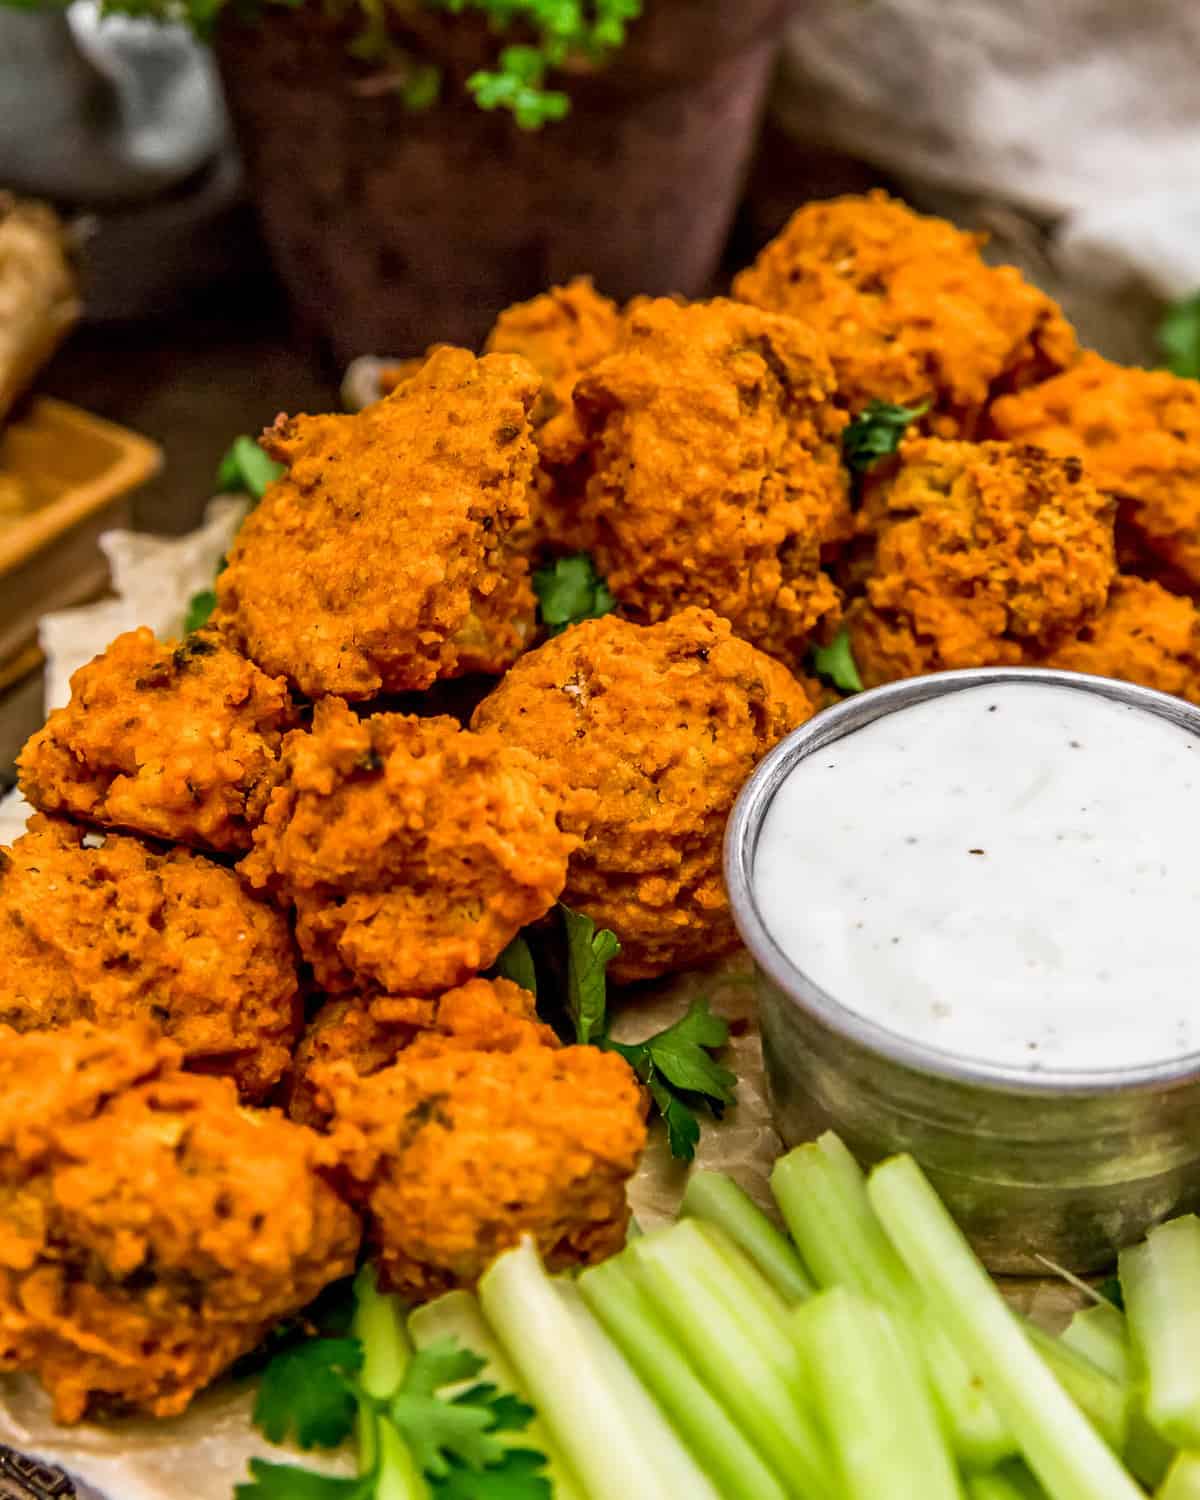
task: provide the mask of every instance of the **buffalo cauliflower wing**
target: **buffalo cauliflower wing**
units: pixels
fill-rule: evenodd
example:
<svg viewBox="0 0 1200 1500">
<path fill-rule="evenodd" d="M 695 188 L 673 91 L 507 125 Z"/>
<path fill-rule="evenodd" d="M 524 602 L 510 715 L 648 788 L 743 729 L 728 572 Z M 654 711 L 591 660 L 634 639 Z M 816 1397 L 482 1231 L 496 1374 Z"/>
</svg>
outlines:
<svg viewBox="0 0 1200 1500">
<path fill-rule="evenodd" d="M 314 1071 L 334 1062 L 349 1062 L 359 1076 L 371 1075 L 391 1063 L 421 1030 L 433 1026 L 437 1002 L 431 997 L 399 997 L 387 995 L 345 995 L 325 1002 L 306 1028 L 295 1051 L 287 1091 L 287 1112 L 292 1119 L 316 1128 L 325 1125 L 329 1115 L 319 1102 L 313 1079 Z"/>
<path fill-rule="evenodd" d="M 1043 657 L 1043 665 L 1120 679 L 1200 703 L 1200 612 L 1190 599 L 1173 594 L 1156 583 L 1122 575 L 1115 580 L 1105 610 Z"/>
<path fill-rule="evenodd" d="M 147 628 L 120 635 L 105 651 L 73 674 L 71 698 L 24 747 L 18 765 L 21 788 L 28 800 L 43 810 L 220 852 L 249 849 L 251 829 L 263 810 L 283 734 L 297 722 L 284 679 L 269 677 L 210 632 L 191 634 L 181 643 L 159 643 Z"/>
<path fill-rule="evenodd" d="M 847 534 L 850 515 L 839 443 L 845 416 L 831 404 L 832 369 L 817 339 L 801 323 L 726 301 L 688 305 L 661 298 L 643 303 L 629 313 L 619 349 L 583 374 L 573 387 L 588 475 L 578 492 L 562 499 L 570 542 L 590 551 L 625 612 L 644 624 L 662 620 L 690 604 L 711 609 L 728 619 L 741 637 L 784 659 L 796 659 L 819 624 L 836 618 L 840 595 L 821 567 L 823 551 Z"/>
<path fill-rule="evenodd" d="M 1090 352 L 1070 371 L 1032 389 L 997 401 L 991 410 L 992 426 L 1001 437 L 1038 444 L 1052 453 L 1080 455 L 1097 484 L 1118 498 L 1118 535 L 1125 533 L 1142 568 L 1162 570 L 1164 581 L 1184 592 L 1200 594 L 1200 383 L 1162 371 L 1122 367 Z"/>
<path fill-rule="evenodd" d="M 473 723 L 559 768 L 567 792 L 563 827 L 580 840 L 569 866 L 564 901 L 616 933 L 623 950 L 609 972 L 622 981 L 646 978 L 712 961 L 737 947 L 737 938 L 722 877 L 721 852 L 725 824 L 739 790 L 763 755 L 815 710 L 804 689 L 781 664 L 734 636 L 728 624 L 705 610 L 691 609 L 651 627 L 608 617 L 575 625 L 524 657 L 476 711 Z"/>
<path fill-rule="evenodd" d="M 352 415 L 280 418 L 263 438 L 264 447 L 288 468 L 243 524 L 218 584 L 217 625 L 266 671 L 281 674 L 310 698 L 334 693 L 351 700 L 426 689 L 438 678 L 485 671 L 499 673 L 515 658 L 534 625 L 534 602 L 524 562 L 509 543 L 512 532 L 526 519 L 535 453 L 527 415 L 540 386 L 533 367 L 515 356 L 493 355 L 478 360 L 466 351 L 442 346 L 388 397 Z"/>
<path fill-rule="evenodd" d="M 1057 637 L 1087 623 L 1102 611 L 1115 570 L 1111 503 L 1084 474 L 1078 460 L 996 442 L 979 444 L 914 438 L 903 445 L 898 462 L 869 482 L 863 508 L 876 537 L 864 597 L 854 601 L 847 615 L 851 642 L 863 682 L 868 686 L 942 669 L 1018 664 Z"/>
<path fill-rule="evenodd" d="M 546 913 L 562 890 L 572 841 L 559 828 L 560 797 L 557 774 L 524 749 L 506 746 L 497 734 L 472 734 L 447 717 L 423 718 L 387 713 L 359 719 L 340 699 L 318 703 L 311 732 L 295 731 L 284 743 L 281 778 L 242 870 L 252 884 L 274 890 L 297 907 L 297 940 L 321 987 L 333 992 L 373 988 L 400 995 L 437 993 L 490 965 L 521 928 Z"/>
<path fill-rule="evenodd" d="M 873 400 L 908 405 L 932 403 L 931 425 L 945 436 L 973 436 L 989 399 L 998 392 L 1023 388 L 1068 366 L 1077 354 L 1074 334 L 1055 303 L 1025 280 L 1014 267 L 988 267 L 978 251 L 984 237 L 961 231 L 945 220 L 919 215 L 882 192 L 807 203 L 734 284 L 734 295 L 745 302 L 800 318 L 823 338 L 836 373 L 839 399 L 856 414 Z"/>
<path fill-rule="evenodd" d="M 302 1019 L 294 948 L 286 919 L 274 907 L 252 897 L 235 873 L 187 849 L 155 850 L 130 835 L 90 833 L 66 821 L 39 815 L 0 857 L 0 1022 L 22 1032 L 63 1026 L 81 1018 L 108 1027 L 139 1018 L 152 1019 L 181 1049 L 189 1069 L 232 1076 L 246 1099 L 262 1099 L 283 1074 Z"/>
<path fill-rule="evenodd" d="M 621 1057 L 589 1046 L 564 1046 L 534 1018 L 531 996 L 505 980 L 476 980 L 439 1001 L 437 1029 L 420 1033 L 389 1067 L 363 1078 L 351 1062 L 334 1063 L 317 1073 L 318 1086 L 333 1110 L 331 1149 L 338 1161 L 343 1192 L 362 1207 L 383 1283 L 410 1300 L 423 1301 L 456 1287 L 473 1285 L 497 1254 L 531 1235 L 553 1271 L 603 1259 L 623 1246 L 629 1219 L 625 1188 L 645 1143 L 645 1108 L 641 1086 Z"/>
<path fill-rule="evenodd" d="M 179 1052 L 147 1023 L 101 1029 L 80 1021 L 60 1033 L 20 1035 L 0 1026 L 0 1366 L 34 1373 L 52 1396 L 58 1421 L 134 1410 L 164 1417 L 183 1411 L 195 1393 L 255 1346 L 277 1321 L 303 1308 L 327 1283 L 352 1271 L 361 1233 L 357 1218 L 319 1174 L 320 1138 L 276 1113 L 244 1110 L 229 1081 L 179 1072 Z"/>
</svg>

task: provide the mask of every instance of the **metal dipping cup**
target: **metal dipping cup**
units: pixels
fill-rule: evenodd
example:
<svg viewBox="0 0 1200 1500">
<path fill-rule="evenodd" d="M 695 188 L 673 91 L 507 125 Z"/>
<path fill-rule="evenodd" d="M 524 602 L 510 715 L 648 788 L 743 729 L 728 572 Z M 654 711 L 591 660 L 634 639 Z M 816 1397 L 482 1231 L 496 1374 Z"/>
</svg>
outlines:
<svg viewBox="0 0 1200 1500">
<path fill-rule="evenodd" d="M 792 1146 L 833 1128 L 865 1165 L 899 1151 L 918 1159 L 988 1267 L 997 1272 L 1046 1275 L 1045 1258 L 1080 1274 L 1110 1266 L 1116 1251 L 1168 1216 L 1200 1208 L 1200 1053 L 1125 1069 L 1074 1070 L 998 1065 L 933 1049 L 857 1015 L 813 982 L 776 944 L 755 903 L 753 876 L 757 841 L 774 794 L 800 760 L 886 715 L 963 688 L 1029 683 L 1058 686 L 1147 710 L 1200 737 L 1200 710 L 1174 697 L 1107 679 L 1040 669 L 1000 668 L 950 672 L 897 682 L 855 696 L 813 718 L 781 742 L 759 765 L 739 796 L 726 833 L 725 874 L 737 926 L 756 963 L 763 1047 L 773 1111 L 783 1140 Z"/>
</svg>

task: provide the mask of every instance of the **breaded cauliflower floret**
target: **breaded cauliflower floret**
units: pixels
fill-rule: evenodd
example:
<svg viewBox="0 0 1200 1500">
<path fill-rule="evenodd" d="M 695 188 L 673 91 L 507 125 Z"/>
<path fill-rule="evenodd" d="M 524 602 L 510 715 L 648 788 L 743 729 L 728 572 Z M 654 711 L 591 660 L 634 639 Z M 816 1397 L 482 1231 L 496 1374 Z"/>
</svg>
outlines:
<svg viewBox="0 0 1200 1500">
<path fill-rule="evenodd" d="M 1127 532 L 1143 564 L 1163 569 L 1163 581 L 1180 591 L 1200 594 L 1200 382 L 1163 371 L 1122 367 L 1088 352 L 1074 369 L 1026 392 L 997 401 L 989 414 L 998 435 L 1082 457 L 1096 483 L 1119 498 L 1118 530 Z"/>
<path fill-rule="evenodd" d="M 475 981 L 439 1002 L 439 1030 L 421 1034 L 384 1070 L 363 1079 L 349 1062 L 332 1065 L 317 1075 L 321 1091 L 334 1108 L 331 1148 L 339 1159 L 344 1192 L 363 1207 L 383 1282 L 409 1299 L 423 1301 L 455 1287 L 473 1285 L 497 1254 L 530 1234 L 552 1269 L 560 1270 L 602 1259 L 623 1245 L 629 1216 L 624 1187 L 637 1166 L 646 1136 L 643 1093 L 630 1067 L 618 1055 L 587 1046 L 560 1047 L 550 1031 L 533 1020 L 530 997 L 505 981 Z"/>
<path fill-rule="evenodd" d="M 296 959 L 287 921 L 274 907 L 252 897 L 233 871 L 182 848 L 155 850 L 129 835 L 89 833 L 75 824 L 39 815 L 7 851 L 0 848 L 0 1021 L 21 1032 L 60 1027 L 81 1018 L 109 1027 L 140 1018 L 153 1019 L 182 1050 L 189 1069 L 232 1076 L 246 1099 L 262 1099 L 283 1074 L 302 1021 Z"/>
<path fill-rule="evenodd" d="M 617 933 L 623 951 L 609 970 L 619 980 L 640 979 L 709 962 L 736 948 L 737 940 L 720 867 L 724 827 L 737 794 L 758 761 L 787 733 L 815 711 L 803 688 L 779 663 L 732 635 L 729 624 L 706 611 L 691 609 L 654 626 L 640 626 L 611 617 L 575 625 L 527 655 L 477 709 L 473 723 L 559 767 L 567 793 L 563 827 L 582 841 L 571 858 L 564 901 Z"/>
<path fill-rule="evenodd" d="M 1121 575 L 1115 580 L 1105 609 L 1071 638 L 1055 647 L 1044 659 L 1043 665 L 1121 679 L 1200 703 L 1200 612 L 1190 599 L 1172 594 L 1156 583 Z"/>
<path fill-rule="evenodd" d="M 478 360 L 465 351 L 442 346 L 388 397 L 353 415 L 280 418 L 262 443 L 287 469 L 243 524 L 219 583 L 216 623 L 266 671 L 282 674 L 311 698 L 333 693 L 353 699 L 422 690 L 440 678 L 478 671 L 501 672 L 518 653 L 533 625 L 534 603 L 523 561 L 509 547 L 511 532 L 525 520 L 535 452 L 527 415 L 540 386 L 533 368 L 517 357 L 497 354 Z"/>
<path fill-rule="evenodd" d="M 881 192 L 807 203 L 734 284 L 734 295 L 741 300 L 802 319 L 824 339 L 837 376 L 839 400 L 856 413 L 873 400 L 909 405 L 932 402 L 931 426 L 946 436 L 974 436 L 981 413 L 992 395 L 1034 383 L 1070 365 L 1076 354 L 1075 336 L 1056 304 L 1010 267 L 989 268 L 978 252 L 985 237 L 963 232 L 945 220 L 922 216 Z"/>
<path fill-rule="evenodd" d="M 159 642 L 144 628 L 119 636 L 105 651 L 73 674 L 71 698 L 24 747 L 18 765 L 21 788 L 28 800 L 43 810 L 221 852 L 249 849 L 251 830 L 265 806 L 282 737 L 298 721 L 284 679 L 268 677 L 211 632 L 194 633 L 181 642 Z"/>
<path fill-rule="evenodd" d="M 329 1001 L 319 1010 L 296 1050 L 287 1111 L 292 1118 L 319 1128 L 329 1120 L 314 1078 L 331 1063 L 348 1063 L 360 1078 L 375 1074 L 396 1060 L 419 1036 L 440 1036 L 448 1048 L 503 1052 L 532 1041 L 555 1045 L 554 1031 L 537 1020 L 532 994 L 509 981 L 475 979 L 438 997 L 350 996 Z"/>
<path fill-rule="evenodd" d="M 297 939 L 322 988 L 335 992 L 374 988 L 398 995 L 434 994 L 489 966 L 522 927 L 544 915 L 562 891 L 572 841 L 559 830 L 559 776 L 522 748 L 508 747 L 496 734 L 472 734 L 447 717 L 420 718 L 390 713 L 358 719 L 339 699 L 318 703 L 311 732 L 296 731 L 285 740 L 281 778 L 242 870 L 252 884 L 273 889 L 297 905 Z"/>
<path fill-rule="evenodd" d="M 356 1217 L 317 1172 L 321 1139 L 277 1113 L 243 1110 L 229 1081 L 180 1073 L 177 1049 L 145 1022 L 109 1030 L 78 1022 L 60 1033 L 22 1035 L 0 1028 L 0 1367 L 33 1372 L 52 1395 L 58 1421 L 135 1410 L 166 1417 L 184 1409 L 195 1393 L 256 1345 L 275 1322 L 303 1308 L 327 1283 L 352 1271 L 361 1231 Z"/>
<path fill-rule="evenodd" d="M 1111 503 L 1086 477 L 1078 460 L 1052 458 L 1039 450 L 1000 443 L 976 444 L 917 438 L 904 443 L 898 463 L 868 483 L 863 511 L 875 528 L 875 554 L 864 597 L 851 604 L 848 620 L 853 651 L 866 686 L 943 669 L 1018 664 L 1061 634 L 1083 626 L 1103 609 L 1115 570 Z"/>
<path fill-rule="evenodd" d="M 590 550 L 627 615 L 649 624 L 690 605 L 708 607 L 729 620 L 741 637 L 786 660 L 798 658 L 818 624 L 837 615 L 840 595 L 821 567 L 822 549 L 848 533 L 847 483 L 840 461 L 840 434 L 846 418 L 831 405 L 832 371 L 820 344 L 800 323 L 726 301 L 689 305 L 658 298 L 627 314 L 625 335 L 618 350 L 582 375 L 573 389 L 591 473 L 580 495 L 565 500 L 572 543 Z"/>
</svg>

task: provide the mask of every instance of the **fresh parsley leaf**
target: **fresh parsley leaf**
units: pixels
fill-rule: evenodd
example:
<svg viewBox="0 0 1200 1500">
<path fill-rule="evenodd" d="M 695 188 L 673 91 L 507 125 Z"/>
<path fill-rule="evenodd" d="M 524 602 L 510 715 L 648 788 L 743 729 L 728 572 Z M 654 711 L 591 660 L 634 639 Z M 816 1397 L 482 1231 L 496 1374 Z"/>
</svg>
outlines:
<svg viewBox="0 0 1200 1500">
<path fill-rule="evenodd" d="M 710 1053 L 726 1046 L 729 1034 L 727 1022 L 711 1014 L 706 998 L 696 999 L 681 1020 L 639 1043 L 604 1042 L 605 1046 L 623 1056 L 646 1086 L 667 1127 L 671 1155 L 685 1161 L 692 1161 L 701 1132 L 695 1110 L 704 1105 L 719 1119 L 725 1107 L 735 1101 L 736 1075 L 716 1062 Z"/>
<path fill-rule="evenodd" d="M 194 593 L 189 600 L 184 619 L 183 630 L 185 635 L 200 629 L 207 623 L 215 609 L 217 602 L 216 594 L 211 588 Z"/>
<path fill-rule="evenodd" d="M 433 1500 L 552 1500 L 553 1488 L 545 1472 L 546 1460 L 541 1453 L 529 1449 L 509 1448 L 500 1463 L 480 1473 L 452 1463 L 445 1476 L 433 1480 L 430 1485 Z"/>
<path fill-rule="evenodd" d="M 614 934 L 606 929 L 597 932 L 593 919 L 559 904 L 567 942 L 567 1010 L 575 1030 L 576 1039 L 581 1045 L 600 1040 L 606 1032 L 606 971 L 608 963 L 619 955 L 621 946 Z"/>
<path fill-rule="evenodd" d="M 325 1475 L 291 1465 L 278 1464 L 253 1457 L 249 1462 L 251 1480 L 236 1485 L 233 1500 L 375 1500 L 378 1476 L 374 1471 L 350 1479 Z"/>
<path fill-rule="evenodd" d="M 254 1423 L 273 1444 L 285 1441 L 291 1432 L 302 1449 L 336 1447 L 351 1434 L 357 1403 L 347 1379 L 361 1368 L 364 1350 L 356 1338 L 316 1338 L 284 1349 L 270 1361 L 263 1373 L 253 1415 Z"/>
<path fill-rule="evenodd" d="M 442 1387 L 471 1379 L 483 1369 L 486 1361 L 475 1353 L 465 1349 L 451 1335 L 436 1340 L 414 1354 L 407 1365 L 400 1390 L 411 1395 L 430 1396 Z"/>
<path fill-rule="evenodd" d="M 269 485 L 284 473 L 284 467 L 271 459 L 255 440 L 245 434 L 235 439 L 221 460 L 217 475 L 217 487 L 223 493 L 247 493 L 257 501 L 261 499 Z"/>
<path fill-rule="evenodd" d="M 491 972 L 493 976 L 507 979 L 530 992 L 536 999 L 537 993 L 537 977 L 535 963 L 529 941 L 519 933 L 499 956 Z"/>
<path fill-rule="evenodd" d="M 853 654 L 848 631 L 844 626 L 828 646 L 817 645 L 812 648 L 811 655 L 812 666 L 816 673 L 840 691 L 846 693 L 855 693 L 863 691 L 863 684 Z"/>
<path fill-rule="evenodd" d="M 507 1450 L 494 1433 L 523 1429 L 533 1417 L 532 1409 L 488 1383 L 475 1384 L 450 1399 L 437 1396 L 438 1390 L 470 1379 L 481 1371 L 485 1361 L 449 1337 L 437 1340 L 412 1356 L 398 1392 L 387 1404 L 386 1412 L 404 1439 L 420 1469 L 431 1478 L 444 1478 L 451 1473 L 455 1461 L 475 1472 L 501 1465 Z"/>
<path fill-rule="evenodd" d="M 910 423 L 929 411 L 929 402 L 910 408 L 876 400 L 870 403 L 845 429 L 842 442 L 844 459 L 848 468 L 855 474 L 865 473 L 881 459 L 895 453 Z"/>
<path fill-rule="evenodd" d="M 1160 322 L 1157 333 L 1159 346 L 1166 365 L 1174 374 L 1185 378 L 1200 379 L 1200 291 L 1170 306 Z"/>
<path fill-rule="evenodd" d="M 552 636 L 558 634 L 571 625 L 584 620 L 602 617 L 614 610 L 615 600 L 605 581 L 598 574 L 590 557 L 584 552 L 559 559 L 534 573 L 532 583 L 539 602 L 540 616 Z"/>
</svg>

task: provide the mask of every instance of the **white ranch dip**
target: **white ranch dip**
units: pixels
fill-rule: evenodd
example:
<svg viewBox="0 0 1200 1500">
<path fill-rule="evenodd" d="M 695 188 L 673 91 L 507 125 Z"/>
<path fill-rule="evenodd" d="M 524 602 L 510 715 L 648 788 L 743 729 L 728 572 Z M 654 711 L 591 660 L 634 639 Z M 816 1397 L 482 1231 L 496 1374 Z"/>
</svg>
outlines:
<svg viewBox="0 0 1200 1500">
<path fill-rule="evenodd" d="M 949 693 L 890 714 L 799 761 L 768 808 L 753 864 L 754 893 L 766 927 L 792 962 L 839 1003 L 897 1034 L 976 1061 L 1036 1068 L 1109 1068 L 1163 1061 L 1200 1048 L 1200 740 L 1148 711 L 1119 704 L 1088 691 L 1032 682 L 1011 681 Z"/>
</svg>

